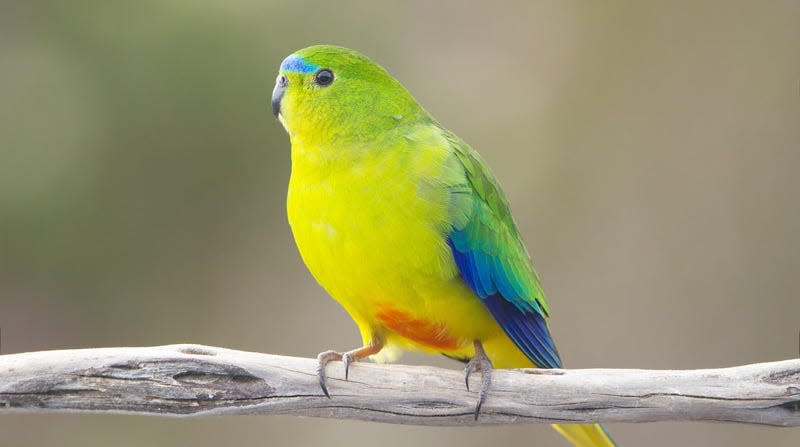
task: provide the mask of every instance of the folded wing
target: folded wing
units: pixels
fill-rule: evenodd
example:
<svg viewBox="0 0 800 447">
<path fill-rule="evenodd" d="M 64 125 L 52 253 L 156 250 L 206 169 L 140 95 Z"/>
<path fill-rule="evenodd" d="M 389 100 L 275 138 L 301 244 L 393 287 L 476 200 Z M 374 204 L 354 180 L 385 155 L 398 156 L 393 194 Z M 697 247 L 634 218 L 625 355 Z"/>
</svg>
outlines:
<svg viewBox="0 0 800 447">
<path fill-rule="evenodd" d="M 453 149 L 460 166 L 464 169 L 466 181 L 448 186 L 451 194 L 449 213 L 453 224 L 448 236 L 448 242 L 462 278 L 483 303 L 516 346 L 538 367 L 557 368 L 562 365 L 547 325 L 548 307 L 538 278 L 509 210 L 508 204 L 497 182 L 477 153 L 449 132 L 446 136 Z"/>
</svg>

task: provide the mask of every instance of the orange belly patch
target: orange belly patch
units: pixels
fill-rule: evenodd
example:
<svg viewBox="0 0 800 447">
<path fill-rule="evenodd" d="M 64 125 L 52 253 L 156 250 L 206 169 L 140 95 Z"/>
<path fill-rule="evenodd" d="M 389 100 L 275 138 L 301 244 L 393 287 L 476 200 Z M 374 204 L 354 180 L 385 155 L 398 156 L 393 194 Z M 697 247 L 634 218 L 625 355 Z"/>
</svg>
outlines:
<svg viewBox="0 0 800 447">
<path fill-rule="evenodd" d="M 416 318 L 407 313 L 388 307 L 382 307 L 376 314 L 376 318 L 382 323 L 384 327 L 401 336 L 414 342 L 427 347 L 445 350 L 455 350 L 461 347 L 462 343 L 458 338 L 450 336 L 443 324 Z"/>
</svg>

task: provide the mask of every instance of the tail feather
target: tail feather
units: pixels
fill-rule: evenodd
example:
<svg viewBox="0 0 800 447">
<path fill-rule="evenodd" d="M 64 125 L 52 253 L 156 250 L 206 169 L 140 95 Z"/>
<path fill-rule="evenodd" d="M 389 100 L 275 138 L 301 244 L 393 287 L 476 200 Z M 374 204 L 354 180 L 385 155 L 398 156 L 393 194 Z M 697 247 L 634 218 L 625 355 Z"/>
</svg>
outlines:
<svg viewBox="0 0 800 447">
<path fill-rule="evenodd" d="M 600 424 L 589 425 L 573 424 L 564 425 L 554 424 L 551 426 L 571 443 L 577 447 L 615 447 L 617 446 L 606 430 L 604 425 Z"/>
</svg>

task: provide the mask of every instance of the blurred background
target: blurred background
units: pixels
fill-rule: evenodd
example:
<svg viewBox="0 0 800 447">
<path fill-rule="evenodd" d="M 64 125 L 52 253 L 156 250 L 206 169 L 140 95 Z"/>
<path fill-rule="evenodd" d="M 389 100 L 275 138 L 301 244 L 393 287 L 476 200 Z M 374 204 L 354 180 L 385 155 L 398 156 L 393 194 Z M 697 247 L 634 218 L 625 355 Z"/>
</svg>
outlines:
<svg viewBox="0 0 800 447">
<path fill-rule="evenodd" d="M 435 117 L 479 150 L 501 180 L 544 283 L 552 308 L 552 331 L 569 367 L 704 368 L 784 359 L 798 356 L 800 243 L 800 2 L 510 2 L 489 7 L 481 2 L 157 1 L 2 1 L 0 17 L 0 322 L 3 354 L 62 348 L 152 345 L 187 342 L 298 356 L 357 346 L 361 339 L 346 313 L 317 286 L 297 254 L 285 216 L 285 194 L 290 168 L 288 137 L 270 113 L 269 100 L 279 62 L 292 51 L 318 42 L 353 47 L 375 58 L 404 83 Z M 238 417 L 174 420 L 128 416 L 47 416 L 0 416 L 3 446 L 296 445 L 406 446 L 567 445 L 546 426 L 443 429 L 282 417 Z M 703 423 L 613 424 L 611 430 L 623 446 L 798 446 L 800 431 Z M 461 368 L 449 360 L 409 354 L 400 361 Z"/>
</svg>

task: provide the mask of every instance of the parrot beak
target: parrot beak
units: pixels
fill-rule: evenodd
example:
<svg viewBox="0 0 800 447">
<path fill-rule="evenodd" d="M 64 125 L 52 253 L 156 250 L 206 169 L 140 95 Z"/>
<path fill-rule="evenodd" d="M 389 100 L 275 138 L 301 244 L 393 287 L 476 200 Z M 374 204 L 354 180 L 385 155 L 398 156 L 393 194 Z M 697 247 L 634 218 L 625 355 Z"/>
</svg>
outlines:
<svg viewBox="0 0 800 447">
<path fill-rule="evenodd" d="M 284 95 L 288 82 L 288 81 L 285 75 L 282 74 L 277 77 L 275 86 L 272 95 L 272 111 L 276 118 L 280 120 L 281 105 L 281 101 Z"/>
</svg>

